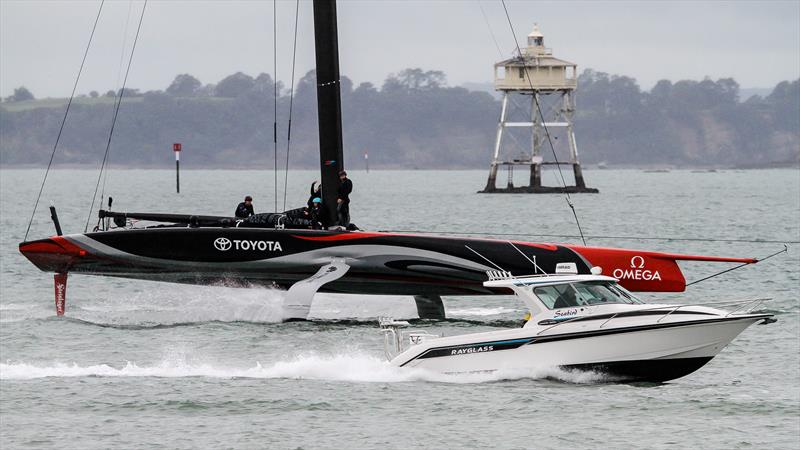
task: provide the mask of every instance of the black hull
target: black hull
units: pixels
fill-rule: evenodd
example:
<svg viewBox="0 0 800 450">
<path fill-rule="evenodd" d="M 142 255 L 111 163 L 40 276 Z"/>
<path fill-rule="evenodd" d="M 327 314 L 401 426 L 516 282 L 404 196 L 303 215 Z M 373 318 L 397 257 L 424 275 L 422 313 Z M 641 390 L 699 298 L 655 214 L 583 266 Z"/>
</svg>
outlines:
<svg viewBox="0 0 800 450">
<path fill-rule="evenodd" d="M 632 291 L 661 292 L 682 292 L 685 288 L 685 280 L 676 261 L 683 260 L 753 263 L 754 259 L 683 255 L 648 251 L 432 235 L 298 229 L 276 229 L 272 227 L 248 227 L 208 226 L 206 222 L 220 222 L 219 218 L 207 216 L 169 215 L 201 224 L 194 226 L 169 225 L 138 229 L 123 229 L 54 237 L 21 243 L 19 251 L 44 272 L 75 273 L 192 284 L 232 284 L 288 287 L 311 276 L 335 258 L 345 261 L 349 269 L 344 277 L 323 286 L 322 291 L 354 294 L 397 295 L 476 295 L 508 294 L 511 290 L 483 287 L 487 271 L 501 268 L 516 276 L 537 273 L 554 273 L 557 263 L 574 263 L 578 274 L 589 274 L 592 266 L 602 266 L 602 273 L 619 279 L 621 285 Z"/>
<path fill-rule="evenodd" d="M 138 230 L 124 230 L 72 235 L 22 243 L 20 251 L 42 270 L 203 285 L 219 283 L 248 286 L 274 286 L 285 288 L 311 276 L 334 258 L 344 259 L 350 268 L 345 276 L 322 287 L 323 292 L 384 295 L 487 295 L 511 293 L 505 289 L 490 289 L 483 286 L 487 270 L 497 270 L 484 257 L 516 275 L 533 273 L 534 269 L 527 257 L 535 260 L 542 270 L 552 273 L 557 263 L 574 261 L 579 273 L 589 273 L 591 266 L 582 256 L 567 247 L 547 244 L 515 243 L 516 248 L 506 241 L 385 233 L 247 228 L 201 227 L 158 227 Z"/>
<path fill-rule="evenodd" d="M 714 357 L 698 357 L 692 358 L 661 359 L 624 361 L 582 364 L 561 366 L 566 370 L 588 371 L 606 374 L 615 381 L 636 382 L 650 382 L 659 383 L 681 378 L 694 372 L 709 362 Z"/>
</svg>

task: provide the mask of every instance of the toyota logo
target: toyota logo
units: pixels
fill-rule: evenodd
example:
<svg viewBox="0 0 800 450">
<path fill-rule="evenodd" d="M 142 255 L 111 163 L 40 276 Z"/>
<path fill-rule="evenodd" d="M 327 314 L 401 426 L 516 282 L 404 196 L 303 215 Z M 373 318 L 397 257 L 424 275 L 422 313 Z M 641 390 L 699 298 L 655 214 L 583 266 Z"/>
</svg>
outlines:
<svg viewBox="0 0 800 450">
<path fill-rule="evenodd" d="M 220 237 L 216 239 L 215 238 L 214 244 L 213 242 L 215 248 L 220 251 L 226 251 L 230 249 L 232 245 L 232 242 L 228 239 L 224 237 Z"/>
</svg>

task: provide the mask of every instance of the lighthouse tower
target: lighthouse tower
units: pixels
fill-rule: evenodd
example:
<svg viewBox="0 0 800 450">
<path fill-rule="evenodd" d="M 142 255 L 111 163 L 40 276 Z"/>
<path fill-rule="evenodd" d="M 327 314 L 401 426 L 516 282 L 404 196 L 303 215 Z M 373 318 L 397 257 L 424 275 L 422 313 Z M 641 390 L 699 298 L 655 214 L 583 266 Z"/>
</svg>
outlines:
<svg viewBox="0 0 800 450">
<path fill-rule="evenodd" d="M 527 45 L 518 56 L 495 64 L 494 83 L 496 90 L 502 92 L 502 106 L 488 181 L 483 193 L 522 193 L 585 192 L 596 193 L 598 189 L 586 188 L 578 158 L 578 152 L 573 126 L 573 117 L 575 109 L 575 93 L 577 86 L 577 68 L 576 64 L 556 58 L 552 55 L 552 50 L 544 46 L 544 37 L 536 24 L 528 36 Z M 575 185 L 570 186 L 542 186 L 542 165 L 572 165 Z M 514 158 L 503 152 L 504 136 L 512 131 L 508 128 L 523 128 L 529 133 L 530 147 Z M 528 166 L 530 171 L 529 186 L 513 186 L 513 170 L 515 166 Z M 501 165 L 508 169 L 508 182 L 505 188 L 496 188 L 497 171 Z M 568 157 L 553 158 L 550 143 L 554 145 L 556 154 L 562 146 L 568 147 Z M 522 116 L 523 120 L 511 121 L 509 115 L 509 102 L 514 104 L 518 116 Z M 514 100 L 521 98 L 525 99 L 522 107 Z"/>
</svg>

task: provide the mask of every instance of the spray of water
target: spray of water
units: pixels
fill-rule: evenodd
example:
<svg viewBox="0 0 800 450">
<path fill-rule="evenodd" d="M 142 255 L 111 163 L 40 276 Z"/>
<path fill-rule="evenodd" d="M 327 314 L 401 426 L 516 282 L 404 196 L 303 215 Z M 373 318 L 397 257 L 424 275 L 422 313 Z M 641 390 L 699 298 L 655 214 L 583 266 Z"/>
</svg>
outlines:
<svg viewBox="0 0 800 450">
<path fill-rule="evenodd" d="M 555 379 L 570 383 L 593 383 L 605 381 L 604 377 L 598 373 L 565 371 L 554 367 L 544 367 L 533 370 L 510 370 L 487 373 L 443 374 L 415 368 L 399 368 L 375 356 L 361 353 L 338 354 L 326 356 L 310 353 L 267 364 L 256 362 L 248 367 L 230 367 L 199 362 L 193 362 L 182 356 L 165 357 L 162 361 L 151 365 L 142 365 L 129 361 L 120 366 L 104 364 L 82 366 L 76 363 L 56 363 L 44 365 L 9 361 L 0 364 L 0 380 L 20 380 L 44 378 L 85 377 L 144 377 L 167 378 L 200 377 L 223 379 L 252 378 L 257 379 L 299 379 L 353 382 L 374 382 L 387 383 L 410 382 L 475 383 L 525 379 Z"/>
</svg>

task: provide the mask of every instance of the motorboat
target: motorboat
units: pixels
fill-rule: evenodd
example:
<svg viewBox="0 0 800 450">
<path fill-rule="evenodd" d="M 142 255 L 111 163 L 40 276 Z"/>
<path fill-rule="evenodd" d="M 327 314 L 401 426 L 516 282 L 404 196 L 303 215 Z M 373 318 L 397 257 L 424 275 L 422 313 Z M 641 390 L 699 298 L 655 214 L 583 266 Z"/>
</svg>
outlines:
<svg viewBox="0 0 800 450">
<path fill-rule="evenodd" d="M 685 376 L 704 366 L 751 324 L 775 322 L 773 315 L 756 312 L 767 299 L 700 304 L 646 304 L 620 285 L 616 278 L 602 275 L 598 267 L 589 274 L 579 274 L 572 263 L 558 264 L 557 273 L 516 277 L 507 272 L 490 271 L 485 286 L 510 288 L 524 303 L 529 312 L 523 325 L 519 328 L 451 336 L 441 336 L 418 330 L 406 330 L 407 323 L 383 318 L 380 323 L 384 333 L 387 357 L 394 366 L 420 368 L 443 373 L 481 372 L 504 370 L 524 370 L 557 367 L 564 369 L 599 372 L 612 381 L 637 381 L 664 382 Z"/>
</svg>

